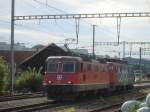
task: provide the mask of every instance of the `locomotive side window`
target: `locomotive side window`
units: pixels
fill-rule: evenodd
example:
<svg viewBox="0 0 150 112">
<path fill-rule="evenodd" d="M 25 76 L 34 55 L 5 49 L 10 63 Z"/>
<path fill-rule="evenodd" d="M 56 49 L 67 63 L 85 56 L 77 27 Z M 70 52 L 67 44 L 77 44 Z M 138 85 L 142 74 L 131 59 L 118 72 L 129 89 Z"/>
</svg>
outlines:
<svg viewBox="0 0 150 112">
<path fill-rule="evenodd" d="M 115 67 L 115 72 L 119 71 L 118 70 L 118 67 L 116 65 Z"/>
<path fill-rule="evenodd" d="M 97 64 L 95 67 L 95 71 L 98 72 L 99 70 L 99 68 Z"/>
<path fill-rule="evenodd" d="M 105 66 L 102 65 L 101 68 L 101 72 L 105 72 Z"/>
<path fill-rule="evenodd" d="M 83 63 L 81 63 L 81 66 L 80 71 L 83 72 Z"/>
<path fill-rule="evenodd" d="M 99 72 L 102 72 L 102 65 L 99 65 Z"/>
<path fill-rule="evenodd" d="M 108 72 L 108 70 L 107 66 L 104 66 L 104 72 Z"/>
<path fill-rule="evenodd" d="M 57 72 L 58 64 L 56 63 L 49 63 L 47 67 L 47 71 L 50 72 Z"/>
<path fill-rule="evenodd" d="M 113 65 L 109 65 L 108 68 L 108 69 L 109 72 L 113 72 L 115 68 L 114 67 Z"/>
<path fill-rule="evenodd" d="M 80 68 L 81 70 L 80 66 L 80 63 L 75 63 L 75 72 L 77 72 L 81 71 Z"/>
<path fill-rule="evenodd" d="M 91 71 L 91 64 L 87 64 L 87 71 Z"/>
<path fill-rule="evenodd" d="M 120 66 L 120 72 L 122 72 L 122 66 Z"/>
<path fill-rule="evenodd" d="M 72 62 L 64 62 L 63 65 L 63 72 L 75 72 L 75 64 Z"/>
</svg>

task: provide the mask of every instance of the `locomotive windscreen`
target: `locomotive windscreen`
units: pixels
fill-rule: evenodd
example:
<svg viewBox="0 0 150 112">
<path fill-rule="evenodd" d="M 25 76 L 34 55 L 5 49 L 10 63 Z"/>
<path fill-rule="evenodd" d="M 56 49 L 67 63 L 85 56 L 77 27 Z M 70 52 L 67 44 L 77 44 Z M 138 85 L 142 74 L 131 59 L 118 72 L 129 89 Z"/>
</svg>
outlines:
<svg viewBox="0 0 150 112">
<path fill-rule="evenodd" d="M 72 62 L 63 62 L 63 72 L 75 72 L 75 64 Z"/>
<path fill-rule="evenodd" d="M 51 73 L 55 72 L 53 73 L 59 72 L 68 73 L 79 72 L 79 67 L 80 65 L 78 61 L 74 59 L 62 59 L 55 58 L 47 60 L 47 72 Z"/>
<path fill-rule="evenodd" d="M 50 72 L 57 72 L 58 66 L 58 64 L 56 63 L 48 63 L 48 64 L 47 68 L 48 66 L 47 71 Z"/>
</svg>

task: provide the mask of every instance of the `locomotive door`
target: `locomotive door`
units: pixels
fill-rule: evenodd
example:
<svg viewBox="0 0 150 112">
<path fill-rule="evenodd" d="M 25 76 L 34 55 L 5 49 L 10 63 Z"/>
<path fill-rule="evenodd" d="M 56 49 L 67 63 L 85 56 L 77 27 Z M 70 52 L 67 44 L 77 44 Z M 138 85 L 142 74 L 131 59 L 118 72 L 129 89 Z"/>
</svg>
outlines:
<svg viewBox="0 0 150 112">
<path fill-rule="evenodd" d="M 62 78 L 63 80 L 63 75 L 61 71 L 62 71 L 62 63 L 60 62 L 58 62 L 58 73 L 56 75 L 56 83 L 61 83 Z"/>
<path fill-rule="evenodd" d="M 116 76 L 117 78 L 116 74 L 117 76 L 116 71 L 115 67 L 116 69 L 115 65 L 111 64 L 109 64 L 108 66 L 109 76 L 109 80 L 111 84 L 112 82 L 112 84 L 116 82 Z"/>
</svg>

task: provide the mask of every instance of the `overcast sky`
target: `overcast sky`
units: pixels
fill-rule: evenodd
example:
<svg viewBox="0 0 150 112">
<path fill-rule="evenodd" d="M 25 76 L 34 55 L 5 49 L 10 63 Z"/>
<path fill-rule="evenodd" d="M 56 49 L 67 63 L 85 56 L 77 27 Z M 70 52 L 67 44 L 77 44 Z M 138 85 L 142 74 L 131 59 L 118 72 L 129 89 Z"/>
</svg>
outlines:
<svg viewBox="0 0 150 112">
<path fill-rule="evenodd" d="M 88 13 L 104 13 L 113 12 L 111 13 L 120 12 L 150 12 L 150 0 L 14 0 L 16 1 L 15 6 L 16 4 L 15 11 L 15 15 L 26 15 L 55 14 Z M 15 42 L 25 43 L 28 46 L 32 46 L 36 44 L 44 44 L 46 45 L 52 42 L 58 43 L 63 42 L 65 38 L 76 38 L 75 31 L 75 20 L 42 20 L 40 21 L 37 20 L 33 21 L 15 21 Z M 96 41 L 117 41 L 116 24 L 117 23 L 116 19 L 108 18 L 110 19 L 81 19 L 80 22 L 79 45 L 76 46 L 83 46 L 88 47 L 92 41 L 92 24 L 96 24 Z M 150 18 L 122 18 L 121 25 L 121 30 L 120 41 L 149 41 L 150 31 Z M 10 12 L 11 0 L 0 0 L 0 42 L 10 42 Z"/>
</svg>

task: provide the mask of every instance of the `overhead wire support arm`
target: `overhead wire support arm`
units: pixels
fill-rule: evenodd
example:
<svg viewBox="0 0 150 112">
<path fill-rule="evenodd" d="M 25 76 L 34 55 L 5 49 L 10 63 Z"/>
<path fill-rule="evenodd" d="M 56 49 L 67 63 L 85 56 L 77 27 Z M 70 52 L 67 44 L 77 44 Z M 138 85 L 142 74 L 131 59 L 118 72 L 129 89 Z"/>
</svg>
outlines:
<svg viewBox="0 0 150 112">
<path fill-rule="evenodd" d="M 142 44 L 146 45 L 150 45 L 150 42 L 126 42 L 128 41 L 122 42 L 123 41 L 119 42 L 120 46 L 121 45 L 124 43 L 128 45 L 132 44 L 133 45 L 144 45 Z M 117 46 L 118 45 L 118 42 L 95 42 L 95 45 L 104 46 L 104 45 L 109 46 Z"/>
<path fill-rule="evenodd" d="M 103 13 L 87 14 L 65 14 L 49 15 L 34 15 L 18 16 L 14 16 L 14 20 L 29 20 L 44 19 L 73 19 L 80 18 L 78 19 L 83 18 L 111 18 L 126 17 L 150 17 L 150 12 L 136 12 L 134 13 Z"/>
</svg>

